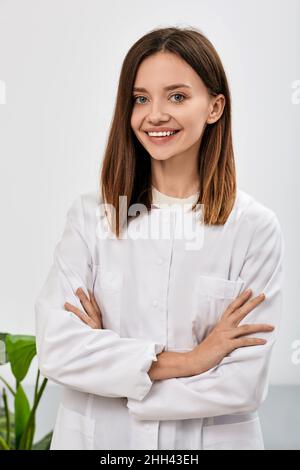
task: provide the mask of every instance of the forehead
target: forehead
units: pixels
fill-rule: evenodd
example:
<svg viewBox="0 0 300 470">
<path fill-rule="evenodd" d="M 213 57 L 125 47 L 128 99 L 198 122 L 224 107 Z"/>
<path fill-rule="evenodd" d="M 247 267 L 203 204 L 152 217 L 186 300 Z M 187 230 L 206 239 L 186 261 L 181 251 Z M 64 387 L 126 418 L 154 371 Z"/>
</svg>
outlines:
<svg viewBox="0 0 300 470">
<path fill-rule="evenodd" d="M 184 83 L 196 89 L 203 86 L 203 82 L 199 76 L 189 64 L 183 59 L 175 54 L 167 52 L 158 52 L 148 57 L 142 61 L 138 68 L 134 83 L 134 87 L 142 87 L 150 91 L 151 90 L 163 88 L 174 83 Z"/>
</svg>

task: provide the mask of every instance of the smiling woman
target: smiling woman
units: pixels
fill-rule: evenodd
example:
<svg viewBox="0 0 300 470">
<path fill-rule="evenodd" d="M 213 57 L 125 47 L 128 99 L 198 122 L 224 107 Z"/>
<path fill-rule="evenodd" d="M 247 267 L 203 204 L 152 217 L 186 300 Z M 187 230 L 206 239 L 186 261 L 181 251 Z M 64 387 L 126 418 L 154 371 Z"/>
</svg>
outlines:
<svg viewBox="0 0 300 470">
<path fill-rule="evenodd" d="M 58 412 L 51 449 L 260 449 L 264 447 L 257 410 L 267 394 L 271 352 L 277 336 L 281 313 L 283 238 L 276 214 L 236 186 L 235 169 L 231 130 L 231 102 L 226 76 L 218 55 L 210 41 L 198 30 L 172 27 L 154 30 L 139 39 L 129 50 L 122 66 L 115 109 L 100 176 L 100 190 L 81 194 L 70 207 L 63 235 L 55 250 L 53 266 L 36 301 L 37 349 L 40 369 L 43 375 L 64 386 L 64 394 Z M 120 196 L 125 196 L 128 228 L 119 225 Z M 106 218 L 111 209 L 115 215 L 114 237 L 106 237 Z M 190 243 L 191 227 L 198 243 Z M 199 221 L 197 206 L 204 208 Z"/>
<path fill-rule="evenodd" d="M 133 204 L 142 203 L 150 210 L 152 200 L 152 183 L 164 193 L 176 197 L 187 197 L 199 191 L 199 196 L 195 203 L 203 204 L 204 220 L 206 224 L 224 224 L 232 209 L 236 195 L 235 166 L 233 152 L 231 130 L 231 105 L 229 89 L 225 72 L 220 59 L 213 45 L 202 33 L 195 29 L 166 28 L 153 31 L 138 40 L 127 53 L 121 71 L 118 89 L 116 106 L 102 168 L 100 185 L 102 199 L 115 208 L 113 230 L 119 237 L 121 230 L 119 216 L 119 193 L 127 197 L 126 210 Z M 168 131 L 175 131 L 175 134 L 168 135 Z"/>
<path fill-rule="evenodd" d="M 196 174 L 198 166 L 197 158 L 203 133 L 206 126 L 215 122 L 219 119 L 223 111 L 225 103 L 225 98 L 223 94 L 210 93 L 198 73 L 184 60 L 179 56 L 167 51 L 160 51 L 150 56 L 141 63 L 137 73 L 133 90 L 146 93 L 142 95 L 134 95 L 134 105 L 131 120 L 131 126 L 137 138 L 151 155 L 152 171 L 155 180 L 164 178 L 159 185 L 172 186 L 167 179 L 171 168 L 176 169 L 178 175 L 182 175 L 183 171 Z M 162 134 L 166 130 L 174 131 L 173 135 Z M 175 83 L 166 86 L 162 86 L 166 81 Z M 141 83 L 147 83 L 147 87 L 138 86 Z M 174 82 L 179 78 L 183 80 L 179 83 Z M 149 136 L 149 131 L 157 133 Z M 167 143 L 171 145 L 160 147 Z M 195 189 L 199 188 L 197 181 Z"/>
</svg>

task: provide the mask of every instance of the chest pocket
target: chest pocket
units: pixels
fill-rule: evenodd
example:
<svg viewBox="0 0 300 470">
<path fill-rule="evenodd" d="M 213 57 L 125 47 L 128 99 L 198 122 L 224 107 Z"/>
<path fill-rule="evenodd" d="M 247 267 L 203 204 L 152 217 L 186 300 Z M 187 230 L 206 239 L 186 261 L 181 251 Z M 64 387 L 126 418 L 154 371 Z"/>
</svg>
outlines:
<svg viewBox="0 0 300 470">
<path fill-rule="evenodd" d="M 235 281 L 217 277 L 201 275 L 195 281 L 195 292 L 193 298 L 193 309 L 192 328 L 193 340 L 195 344 L 199 344 L 209 333 L 213 328 L 228 306 L 243 290 L 245 283 L 240 277 Z"/>
<path fill-rule="evenodd" d="M 105 270 L 99 265 L 93 265 L 93 284 L 95 297 L 102 314 L 103 326 L 106 329 L 111 329 L 120 335 L 120 320 L 121 316 L 122 294 L 124 277 L 122 272 L 113 269 Z"/>
</svg>

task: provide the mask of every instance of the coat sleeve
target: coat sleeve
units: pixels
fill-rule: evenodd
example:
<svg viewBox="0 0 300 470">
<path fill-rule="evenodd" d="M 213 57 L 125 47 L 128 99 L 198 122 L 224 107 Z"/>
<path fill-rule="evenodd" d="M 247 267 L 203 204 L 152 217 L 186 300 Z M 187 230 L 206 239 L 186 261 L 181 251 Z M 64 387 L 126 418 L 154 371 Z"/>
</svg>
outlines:
<svg viewBox="0 0 300 470">
<path fill-rule="evenodd" d="M 122 338 L 114 331 L 107 329 L 92 329 L 71 312 L 65 310 L 63 304 L 67 301 L 83 310 L 81 303 L 75 294 L 77 288 L 81 286 L 87 295 L 87 289 L 93 290 L 92 275 L 92 257 L 86 238 L 82 196 L 78 196 L 68 211 L 67 218 L 63 234 L 54 251 L 54 260 L 45 282 L 35 300 L 35 327 L 38 365 L 42 375 L 61 385 L 83 392 L 109 397 L 129 397 L 138 401 L 144 398 L 152 386 L 152 382 L 147 372 L 150 368 L 153 361 L 157 361 L 156 355 L 164 350 L 164 345 L 158 344 L 152 341 L 130 338 Z"/>
<path fill-rule="evenodd" d="M 244 289 L 252 288 L 252 298 L 264 292 L 266 297 L 264 301 L 247 315 L 240 323 L 270 323 L 276 327 L 272 332 L 251 334 L 252 337 L 259 337 L 267 339 L 267 343 L 263 345 L 243 347 L 236 349 L 228 355 L 216 366 L 205 372 L 194 376 L 174 378 L 155 381 L 150 392 L 145 399 L 139 402 L 128 397 L 127 406 L 130 412 L 139 419 L 150 420 L 172 420 L 209 417 L 213 416 L 255 411 L 266 397 L 268 386 L 268 381 L 271 352 L 277 337 L 281 319 L 284 243 L 280 225 L 274 212 L 258 224 L 252 239 L 239 276 L 245 281 Z"/>
</svg>

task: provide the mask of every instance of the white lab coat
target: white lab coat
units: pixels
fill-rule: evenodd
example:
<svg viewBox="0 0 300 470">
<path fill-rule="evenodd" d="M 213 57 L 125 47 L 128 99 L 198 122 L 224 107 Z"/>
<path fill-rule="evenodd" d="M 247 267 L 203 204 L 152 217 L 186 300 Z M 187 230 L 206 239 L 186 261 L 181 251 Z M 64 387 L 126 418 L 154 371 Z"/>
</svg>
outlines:
<svg viewBox="0 0 300 470">
<path fill-rule="evenodd" d="M 278 335 L 282 306 L 282 267 L 284 244 L 281 230 L 276 214 L 239 188 L 235 204 L 225 226 L 205 226 L 196 222 L 197 243 L 189 245 L 186 238 L 192 234 L 188 229 L 183 238 L 178 231 L 181 221 L 191 221 L 194 213 L 187 209 L 154 205 L 152 210 L 131 221 L 122 241 L 105 236 L 105 219 L 97 208 L 97 191 L 80 194 L 69 209 L 65 229 L 54 253 L 54 262 L 35 303 L 38 362 L 42 375 L 63 386 L 63 392 L 50 449 L 264 449 L 264 444 L 257 409 L 267 395 L 271 351 Z M 239 348 L 229 354 L 216 366 L 204 373 L 192 376 L 151 381 L 147 372 L 161 351 L 190 351 L 203 340 L 227 306 L 236 296 L 250 286 L 254 297 L 263 291 L 267 298 L 240 323 L 272 323 L 275 327 L 274 332 L 251 335 L 268 339 L 265 345 Z M 63 307 L 66 300 L 84 310 L 74 292 L 80 287 L 93 289 L 102 313 L 104 329 L 92 329 Z M 162 236 L 145 238 L 141 236 L 149 226 L 157 228 L 160 220 L 167 231 Z"/>
</svg>

